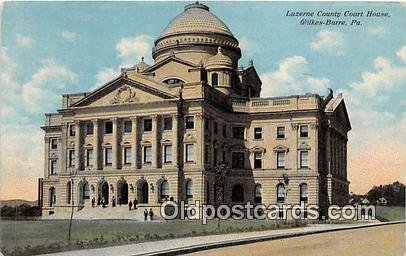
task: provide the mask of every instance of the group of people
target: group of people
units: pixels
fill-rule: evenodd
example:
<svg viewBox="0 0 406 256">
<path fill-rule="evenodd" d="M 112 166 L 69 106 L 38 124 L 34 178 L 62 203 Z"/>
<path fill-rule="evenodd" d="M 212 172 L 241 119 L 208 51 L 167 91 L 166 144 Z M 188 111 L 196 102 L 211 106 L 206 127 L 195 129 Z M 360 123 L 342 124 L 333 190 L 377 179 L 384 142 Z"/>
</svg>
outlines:
<svg viewBox="0 0 406 256">
<path fill-rule="evenodd" d="M 147 221 L 149 215 L 149 217 L 152 222 L 154 215 L 152 208 L 150 208 L 149 211 L 146 208 L 144 211 L 144 220 Z M 129 201 L 128 205 L 130 212 L 133 208 L 135 210 L 137 209 L 138 201 L 136 198 L 135 199 L 131 201 L 131 200 Z M 105 208 L 107 203 L 106 199 L 103 197 L 99 198 L 98 199 L 98 205 L 102 205 L 103 208 Z M 112 207 L 116 207 L 116 198 L 113 196 L 111 201 L 112 205 Z M 91 201 L 92 207 L 95 207 L 96 201 L 97 200 L 93 197 Z M 120 205 L 121 205 L 121 201 L 119 200 L 120 201 Z"/>
</svg>

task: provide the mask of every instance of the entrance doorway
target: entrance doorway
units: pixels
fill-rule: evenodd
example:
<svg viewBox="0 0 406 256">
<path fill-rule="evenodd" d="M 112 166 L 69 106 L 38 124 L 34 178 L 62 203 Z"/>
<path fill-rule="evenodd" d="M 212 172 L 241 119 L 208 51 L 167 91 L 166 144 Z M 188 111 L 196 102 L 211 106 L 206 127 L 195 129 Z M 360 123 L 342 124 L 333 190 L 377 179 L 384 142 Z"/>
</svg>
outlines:
<svg viewBox="0 0 406 256">
<path fill-rule="evenodd" d="M 148 202 L 148 183 L 145 181 L 141 181 L 138 183 L 137 190 L 137 198 L 140 204 L 147 204 Z"/>
<path fill-rule="evenodd" d="M 125 205 L 128 204 L 128 185 L 126 181 L 124 180 L 120 180 L 117 184 L 117 192 L 118 202 L 120 205 L 123 204 Z"/>
<path fill-rule="evenodd" d="M 98 205 L 102 204 L 102 200 L 104 199 L 105 204 L 108 205 L 109 201 L 109 187 L 107 182 L 106 181 L 102 181 L 104 182 L 99 183 L 98 192 Z"/>
</svg>

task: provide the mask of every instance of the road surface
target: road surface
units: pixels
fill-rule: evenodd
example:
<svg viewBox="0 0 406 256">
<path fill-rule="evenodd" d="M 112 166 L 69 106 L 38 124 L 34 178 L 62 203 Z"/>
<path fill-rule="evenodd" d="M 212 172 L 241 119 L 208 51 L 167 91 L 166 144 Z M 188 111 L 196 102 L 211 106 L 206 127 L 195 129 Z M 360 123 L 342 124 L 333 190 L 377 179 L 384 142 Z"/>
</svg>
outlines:
<svg viewBox="0 0 406 256">
<path fill-rule="evenodd" d="M 194 253 L 186 254 L 190 256 L 212 256 L 216 255 L 227 256 L 245 255 L 260 256 L 267 256 L 271 255 L 280 256 L 290 256 L 294 255 L 307 256 L 339 256 L 346 255 L 369 256 L 401 256 L 405 255 L 405 224 L 396 224 L 394 225 L 389 225 L 357 229 L 310 235 L 298 237 L 262 242 L 202 251 Z"/>
</svg>

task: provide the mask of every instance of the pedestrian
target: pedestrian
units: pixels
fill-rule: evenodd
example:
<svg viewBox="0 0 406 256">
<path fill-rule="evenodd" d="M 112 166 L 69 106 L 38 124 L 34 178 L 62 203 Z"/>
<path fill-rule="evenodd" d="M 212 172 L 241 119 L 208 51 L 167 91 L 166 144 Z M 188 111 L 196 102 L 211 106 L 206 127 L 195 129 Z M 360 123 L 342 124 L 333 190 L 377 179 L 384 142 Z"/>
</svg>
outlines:
<svg viewBox="0 0 406 256">
<path fill-rule="evenodd" d="M 132 206 L 133 204 L 131 200 L 130 201 L 128 205 L 129 207 L 129 211 L 133 210 L 132 209 Z"/>
<path fill-rule="evenodd" d="M 104 197 L 102 197 L 102 207 L 105 208 L 106 206 L 106 201 Z"/>
<path fill-rule="evenodd" d="M 146 208 L 144 211 L 144 221 L 147 221 L 148 214 L 148 210 Z"/>
<path fill-rule="evenodd" d="M 114 195 L 112 198 L 112 207 L 116 207 L 116 200 Z"/>
<path fill-rule="evenodd" d="M 150 220 L 152 221 L 153 219 L 153 212 L 151 207 L 149 211 Z"/>
<path fill-rule="evenodd" d="M 138 202 L 136 198 L 133 200 L 134 209 L 137 209 L 137 206 Z"/>
<path fill-rule="evenodd" d="M 94 209 L 95 205 L 95 198 L 93 197 L 91 201 L 92 206 Z"/>
</svg>

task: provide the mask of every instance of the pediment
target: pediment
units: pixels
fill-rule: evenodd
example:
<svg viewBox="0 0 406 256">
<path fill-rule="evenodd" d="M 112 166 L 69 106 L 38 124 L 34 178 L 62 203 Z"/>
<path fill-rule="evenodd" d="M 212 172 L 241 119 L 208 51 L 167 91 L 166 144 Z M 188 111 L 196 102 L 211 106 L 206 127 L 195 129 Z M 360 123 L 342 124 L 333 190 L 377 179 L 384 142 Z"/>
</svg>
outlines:
<svg viewBox="0 0 406 256">
<path fill-rule="evenodd" d="M 177 63 L 183 66 L 190 68 L 198 68 L 199 66 L 194 64 L 190 62 L 179 58 L 174 55 L 172 55 L 146 69 L 143 73 L 150 73 L 155 71 L 159 69 L 164 66 L 168 65 L 170 63 Z"/>
<path fill-rule="evenodd" d="M 140 82 L 124 77 L 120 77 L 112 81 L 97 89 L 76 103 L 71 107 L 96 106 L 104 106 L 121 104 L 154 102 L 169 99 L 175 99 L 176 97 L 163 88 L 161 90 L 160 86 L 155 86 L 151 81 L 148 85 L 145 81 Z"/>
<path fill-rule="evenodd" d="M 281 145 L 279 145 L 273 148 L 274 153 L 275 152 L 289 152 L 289 148 L 285 146 Z"/>
<path fill-rule="evenodd" d="M 250 152 L 261 152 L 265 153 L 266 149 L 267 148 L 262 147 L 257 145 L 258 146 L 255 146 L 249 149 Z"/>
</svg>

